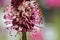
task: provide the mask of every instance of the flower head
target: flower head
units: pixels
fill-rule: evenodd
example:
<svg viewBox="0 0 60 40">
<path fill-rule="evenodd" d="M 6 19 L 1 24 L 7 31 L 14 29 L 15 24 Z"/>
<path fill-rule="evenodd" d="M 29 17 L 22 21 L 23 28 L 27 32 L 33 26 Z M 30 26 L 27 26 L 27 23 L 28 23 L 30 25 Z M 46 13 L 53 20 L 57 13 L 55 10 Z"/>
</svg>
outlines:
<svg viewBox="0 0 60 40">
<path fill-rule="evenodd" d="M 37 2 L 35 1 L 23 1 L 17 8 L 11 5 L 9 5 L 5 8 L 4 13 L 5 11 L 4 19 L 9 21 L 6 22 L 4 23 L 11 24 L 13 25 L 9 28 L 15 29 L 17 32 L 21 32 L 32 31 L 34 27 L 35 26 L 37 26 L 34 24 L 39 24 L 40 26 L 42 19 L 42 13 Z"/>
</svg>

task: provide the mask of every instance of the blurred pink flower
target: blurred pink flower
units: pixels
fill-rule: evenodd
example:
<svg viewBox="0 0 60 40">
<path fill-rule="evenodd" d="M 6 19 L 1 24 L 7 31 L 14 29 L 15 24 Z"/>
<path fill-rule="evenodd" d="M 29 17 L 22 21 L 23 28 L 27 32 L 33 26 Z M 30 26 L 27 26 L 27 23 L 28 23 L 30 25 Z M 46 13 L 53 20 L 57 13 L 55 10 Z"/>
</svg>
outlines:
<svg viewBox="0 0 60 40">
<path fill-rule="evenodd" d="M 51 7 L 60 7 L 60 0 L 46 0 L 46 4 Z"/>
<path fill-rule="evenodd" d="M 43 31 L 39 31 L 35 32 L 32 32 L 30 33 L 32 40 L 43 40 Z"/>
<path fill-rule="evenodd" d="M 3 0 L 0 0 L 0 6 L 1 8 L 3 4 Z"/>
</svg>

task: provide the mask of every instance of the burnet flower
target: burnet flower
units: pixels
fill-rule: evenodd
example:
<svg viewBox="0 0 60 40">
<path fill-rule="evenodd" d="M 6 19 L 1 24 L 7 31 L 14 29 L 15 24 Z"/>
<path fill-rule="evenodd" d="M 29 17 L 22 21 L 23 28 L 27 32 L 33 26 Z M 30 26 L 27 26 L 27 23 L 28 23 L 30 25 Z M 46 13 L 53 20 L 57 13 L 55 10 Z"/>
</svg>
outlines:
<svg viewBox="0 0 60 40">
<path fill-rule="evenodd" d="M 31 31 L 36 29 L 34 29 L 35 26 L 39 27 L 38 25 L 40 25 L 42 23 L 42 12 L 41 12 L 41 9 L 39 7 L 38 3 L 36 1 L 24 1 L 24 2 L 22 2 L 22 3 L 17 5 L 12 2 L 13 5 L 8 5 L 6 6 L 5 10 L 4 10 L 5 14 L 4 14 L 4 19 L 6 20 L 5 23 L 7 26 L 8 24 L 12 24 L 11 27 L 7 27 L 11 29 L 15 29 L 17 32 L 27 32 L 27 31 Z M 14 6 L 13 6 L 14 5 Z"/>
</svg>

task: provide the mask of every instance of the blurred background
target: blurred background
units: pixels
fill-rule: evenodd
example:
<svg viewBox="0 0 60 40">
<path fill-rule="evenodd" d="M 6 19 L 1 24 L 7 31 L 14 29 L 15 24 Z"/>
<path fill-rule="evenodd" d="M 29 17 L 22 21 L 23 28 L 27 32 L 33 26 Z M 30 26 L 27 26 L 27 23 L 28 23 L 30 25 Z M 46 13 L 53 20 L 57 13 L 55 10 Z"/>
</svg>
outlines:
<svg viewBox="0 0 60 40">
<path fill-rule="evenodd" d="M 41 9 L 43 13 L 44 21 L 44 27 L 43 25 L 44 31 L 44 40 L 60 40 L 60 0 L 37 0 L 37 2 L 38 2 Z M 5 24 L 4 26 L 4 21 L 3 17 L 4 13 L 3 11 L 5 6 L 7 5 L 5 4 L 10 4 L 11 1 L 9 0 L 0 0 L 0 40 L 18 40 L 20 38 L 12 36 L 11 38 L 9 35 L 7 30 L 6 32 L 6 29 L 4 28 Z M 13 34 L 14 34 L 14 33 L 13 32 Z M 7 34 L 8 34 L 8 35 L 7 36 Z"/>
</svg>

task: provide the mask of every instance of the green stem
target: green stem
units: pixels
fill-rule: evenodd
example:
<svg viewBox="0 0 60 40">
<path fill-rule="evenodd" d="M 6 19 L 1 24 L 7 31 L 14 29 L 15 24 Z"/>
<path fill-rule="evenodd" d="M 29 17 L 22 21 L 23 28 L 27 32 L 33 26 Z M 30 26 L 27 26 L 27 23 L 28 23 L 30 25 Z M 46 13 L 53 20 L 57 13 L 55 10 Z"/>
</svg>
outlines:
<svg viewBox="0 0 60 40">
<path fill-rule="evenodd" d="M 22 32 L 22 40 L 27 40 L 26 36 L 26 32 Z"/>
</svg>

